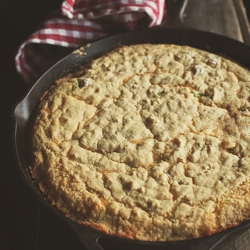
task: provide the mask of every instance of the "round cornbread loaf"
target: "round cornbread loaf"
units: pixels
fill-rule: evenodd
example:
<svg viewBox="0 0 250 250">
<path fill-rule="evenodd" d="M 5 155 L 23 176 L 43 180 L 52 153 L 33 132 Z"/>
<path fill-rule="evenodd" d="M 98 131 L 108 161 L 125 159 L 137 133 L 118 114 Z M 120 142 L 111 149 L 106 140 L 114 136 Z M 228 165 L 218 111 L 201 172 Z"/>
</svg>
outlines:
<svg viewBox="0 0 250 250">
<path fill-rule="evenodd" d="M 164 44 L 141 44 L 120 47 L 82 67 L 78 71 L 58 80 L 44 96 L 36 112 L 30 136 L 31 161 L 30 168 L 33 176 L 37 181 L 40 189 L 48 199 L 64 214 L 73 220 L 109 234 L 134 239 L 153 241 L 166 241 L 196 238 L 222 231 L 250 219 L 250 75 L 249 71 L 223 57 L 190 47 Z"/>
</svg>

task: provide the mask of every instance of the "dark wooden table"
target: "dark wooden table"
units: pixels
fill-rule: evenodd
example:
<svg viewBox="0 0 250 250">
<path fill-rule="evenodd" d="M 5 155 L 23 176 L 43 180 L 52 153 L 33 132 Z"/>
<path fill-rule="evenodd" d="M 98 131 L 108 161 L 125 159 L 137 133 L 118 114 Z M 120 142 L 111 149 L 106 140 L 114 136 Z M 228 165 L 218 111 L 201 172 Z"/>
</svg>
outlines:
<svg viewBox="0 0 250 250">
<path fill-rule="evenodd" d="M 43 17 L 60 5 L 61 0 L 0 0 L 0 249 L 7 250 L 66 250 L 70 249 L 77 250 L 85 250 L 81 242 L 71 228 L 63 221 L 38 202 L 36 198 L 23 181 L 17 169 L 12 152 L 12 147 L 11 128 L 12 124 L 11 117 L 11 111 L 14 104 L 27 90 L 28 88 L 16 72 L 14 64 L 14 57 L 20 44 L 36 27 L 38 23 L 42 21 Z M 190 27 L 217 33 L 233 38 L 250 45 L 249 38 L 248 22 L 245 9 L 241 0 L 189 0 L 182 13 L 183 24 Z M 225 250 L 245 250 L 250 249 L 250 229 L 237 236 L 229 239 L 224 243 L 215 248 Z"/>
</svg>

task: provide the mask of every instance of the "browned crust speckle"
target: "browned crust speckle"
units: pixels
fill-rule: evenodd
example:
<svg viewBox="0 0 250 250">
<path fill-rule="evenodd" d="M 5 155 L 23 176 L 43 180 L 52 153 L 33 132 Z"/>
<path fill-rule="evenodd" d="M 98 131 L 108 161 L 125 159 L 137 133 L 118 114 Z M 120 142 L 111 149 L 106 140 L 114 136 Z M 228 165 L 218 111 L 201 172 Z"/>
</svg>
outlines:
<svg viewBox="0 0 250 250">
<path fill-rule="evenodd" d="M 31 134 L 31 147 L 32 157 L 31 172 L 38 181 L 41 191 L 62 213 L 73 220 L 108 234 L 133 239 L 159 241 L 187 239 L 210 235 L 236 225 L 250 218 L 250 138 L 250 72 L 235 63 L 222 57 L 186 46 L 143 44 L 118 48 L 104 56 L 95 60 L 89 65 L 61 80 L 43 97 L 37 113 Z"/>
</svg>

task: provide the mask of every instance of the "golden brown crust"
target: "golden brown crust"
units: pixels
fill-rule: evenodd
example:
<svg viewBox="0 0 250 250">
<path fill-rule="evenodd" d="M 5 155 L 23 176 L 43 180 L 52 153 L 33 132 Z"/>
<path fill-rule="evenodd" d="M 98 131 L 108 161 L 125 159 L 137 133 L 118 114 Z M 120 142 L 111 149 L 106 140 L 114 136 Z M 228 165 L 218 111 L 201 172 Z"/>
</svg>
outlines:
<svg viewBox="0 0 250 250">
<path fill-rule="evenodd" d="M 156 241 L 187 239 L 209 235 L 250 219 L 250 184 L 249 180 L 250 170 L 250 136 L 250 73 L 231 61 L 207 52 L 184 46 L 144 44 L 119 48 L 91 63 L 91 65 L 61 80 L 42 99 L 34 124 L 32 134 L 32 171 L 39 183 L 41 189 L 63 214 L 80 223 L 87 225 L 109 234 L 134 239 Z"/>
</svg>

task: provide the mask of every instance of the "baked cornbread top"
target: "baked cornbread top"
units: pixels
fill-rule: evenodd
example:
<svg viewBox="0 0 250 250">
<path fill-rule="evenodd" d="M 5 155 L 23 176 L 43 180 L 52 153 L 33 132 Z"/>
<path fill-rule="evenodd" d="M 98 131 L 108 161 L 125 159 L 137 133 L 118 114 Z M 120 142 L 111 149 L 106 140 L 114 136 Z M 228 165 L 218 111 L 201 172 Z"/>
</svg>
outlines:
<svg viewBox="0 0 250 250">
<path fill-rule="evenodd" d="M 118 48 L 62 79 L 58 80 L 43 98 L 37 111 L 31 135 L 32 159 L 31 170 L 45 196 L 65 215 L 78 222 L 92 227 L 109 234 L 134 239 L 154 241 L 176 240 L 200 237 L 218 232 L 250 218 L 250 143 L 250 72 L 225 58 L 186 46 L 142 44 Z"/>
</svg>

